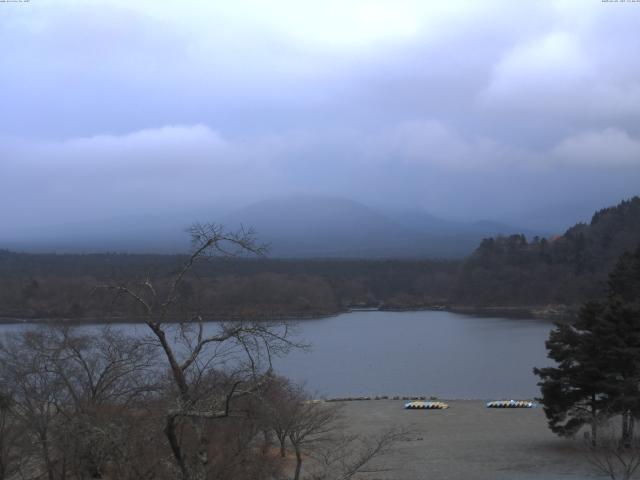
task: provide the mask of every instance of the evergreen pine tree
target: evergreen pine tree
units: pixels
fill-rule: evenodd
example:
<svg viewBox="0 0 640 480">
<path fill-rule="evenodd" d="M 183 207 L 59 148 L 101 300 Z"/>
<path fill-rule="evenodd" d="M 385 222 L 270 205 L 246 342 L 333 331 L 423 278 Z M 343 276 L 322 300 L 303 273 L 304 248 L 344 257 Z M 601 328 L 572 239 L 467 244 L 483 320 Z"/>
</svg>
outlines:
<svg viewBox="0 0 640 480">
<path fill-rule="evenodd" d="M 630 446 L 635 418 L 640 418 L 640 247 L 634 254 L 628 253 L 621 257 L 609 278 L 609 290 L 606 302 L 600 303 L 591 302 L 584 305 L 574 325 L 558 325 L 551 333 L 546 345 L 549 351 L 548 356 L 557 363 L 557 367 L 535 368 L 534 373 L 540 377 L 541 399 L 551 430 L 562 436 L 572 436 L 587 423 L 592 429 L 591 441 L 595 445 L 597 437 L 597 424 L 603 419 L 618 415 L 622 417 L 622 442 Z"/>
<path fill-rule="evenodd" d="M 551 430 L 561 436 L 572 436 L 585 425 L 591 425 L 591 440 L 594 445 L 597 439 L 597 425 L 606 411 L 609 403 L 608 392 L 610 388 L 598 362 L 599 339 L 594 330 L 603 311 L 602 305 L 595 303 L 588 303 L 582 308 L 578 322 L 572 325 L 566 324 L 557 324 L 556 329 L 552 331 L 546 345 L 549 351 L 548 356 L 557 363 L 557 367 L 535 368 L 533 372 L 541 378 L 540 386 L 542 395 L 541 401 Z"/>
</svg>

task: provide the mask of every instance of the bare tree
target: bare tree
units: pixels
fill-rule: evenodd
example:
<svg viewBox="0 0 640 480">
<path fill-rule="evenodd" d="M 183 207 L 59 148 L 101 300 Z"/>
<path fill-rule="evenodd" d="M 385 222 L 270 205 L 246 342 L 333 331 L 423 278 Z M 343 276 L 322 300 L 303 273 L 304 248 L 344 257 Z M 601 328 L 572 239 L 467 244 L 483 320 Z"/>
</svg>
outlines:
<svg viewBox="0 0 640 480">
<path fill-rule="evenodd" d="M 134 400 L 139 400 L 153 394 L 158 388 L 152 375 L 156 358 L 155 347 L 142 339 L 132 337 L 122 332 L 107 326 L 102 328 L 95 334 L 81 334 L 75 329 L 61 327 L 49 330 L 49 335 L 54 337 L 55 346 L 48 353 L 49 363 L 68 389 L 72 400 L 79 411 L 88 412 L 106 404 L 129 404 Z"/>
<path fill-rule="evenodd" d="M 261 415 L 264 420 L 264 427 L 266 431 L 273 432 L 278 441 L 279 447 L 279 453 L 282 458 L 286 457 L 286 444 L 290 434 L 295 426 L 296 418 L 301 403 L 306 400 L 306 395 L 303 394 L 302 390 L 294 385 L 287 378 L 272 375 L 265 384 L 263 395 L 263 402 L 261 406 Z"/>
<path fill-rule="evenodd" d="M 207 427 L 211 422 L 243 413 L 233 410 L 233 403 L 238 398 L 259 393 L 262 386 L 261 373 L 270 369 L 272 357 L 286 352 L 295 345 L 291 340 L 289 324 L 282 322 L 219 322 L 205 329 L 202 316 L 195 305 L 187 310 L 192 312 L 188 319 L 173 319 L 182 300 L 181 291 L 188 276 L 200 261 L 212 256 L 234 256 L 248 254 L 261 255 L 265 248 L 257 244 L 252 231 L 229 232 L 217 224 L 196 224 L 190 229 L 193 251 L 168 283 L 155 283 L 149 276 L 135 283 L 125 283 L 103 286 L 134 302 L 142 310 L 145 322 L 162 352 L 170 373 L 171 385 L 174 395 L 172 404 L 167 406 L 164 432 L 180 475 L 185 480 L 205 479 L 210 468 L 210 443 L 208 439 Z M 178 433 L 188 426 L 196 439 L 195 446 L 184 440 L 184 436 Z M 212 382 L 212 375 L 218 370 L 227 370 L 225 383 Z"/>
<path fill-rule="evenodd" d="M 46 351 L 48 368 L 61 379 L 68 394 L 68 402 L 61 411 L 65 418 L 65 425 L 59 432 L 64 435 L 65 456 L 73 471 L 86 473 L 94 478 L 101 478 L 108 468 L 123 462 L 127 465 L 128 448 L 131 439 L 123 435 L 132 419 L 131 413 L 146 408 L 147 402 L 153 399 L 158 389 L 157 379 L 154 373 L 155 348 L 144 341 L 108 327 L 104 327 L 96 334 L 81 334 L 74 329 L 64 328 L 52 329 L 47 333 L 53 337 L 53 343 L 50 350 Z"/>
<path fill-rule="evenodd" d="M 410 432 L 402 429 L 390 429 L 370 438 L 359 435 L 342 433 L 334 437 L 328 442 L 323 442 L 317 447 L 310 451 L 311 456 L 314 460 L 318 470 L 310 476 L 310 480 L 348 480 L 359 474 L 368 474 L 385 472 L 391 470 L 385 466 L 376 465 L 375 462 L 391 452 L 394 446 Z"/>
<path fill-rule="evenodd" d="M 28 467 L 45 470 L 48 480 L 56 480 L 56 466 L 58 462 L 55 438 L 57 427 L 62 423 L 62 414 L 60 406 L 66 403 L 66 392 L 62 381 L 48 366 L 46 356 L 42 353 L 46 346 L 47 340 L 36 331 L 28 331 L 18 335 L 14 335 L 5 340 L 0 348 L 0 372 L 2 383 L 15 403 L 13 413 L 17 424 L 26 434 L 23 454 L 33 459 L 38 458 L 41 465 L 36 465 L 32 462 Z"/>
<path fill-rule="evenodd" d="M 20 432 L 16 424 L 14 416 L 14 411 L 15 403 L 9 395 L 0 391 L 0 480 L 4 480 L 9 478 L 20 469 L 21 459 L 19 444 L 20 438 Z"/>
<path fill-rule="evenodd" d="M 265 393 L 262 413 L 267 419 L 267 425 L 272 429 L 280 444 L 280 455 L 285 458 L 287 440 L 292 446 L 296 461 L 292 480 L 307 478 L 314 480 L 347 480 L 360 473 L 383 472 L 384 468 L 372 466 L 374 459 L 386 455 L 395 443 L 409 432 L 402 430 L 387 430 L 377 436 L 366 438 L 360 435 L 346 433 L 341 414 L 342 406 L 311 399 L 302 386 L 293 384 L 285 378 L 273 376 Z M 301 472 L 305 457 L 309 459 L 308 472 L 304 477 Z"/>
<path fill-rule="evenodd" d="M 7 336 L 0 346 L 0 376 L 5 389 L 10 389 L 12 428 L 21 432 L 21 458 L 31 459 L 25 468 L 46 472 L 48 478 L 102 478 L 105 471 L 111 466 L 122 462 L 130 439 L 121 434 L 132 412 L 144 404 L 155 388 L 151 367 L 154 355 L 152 349 L 139 339 L 134 339 L 108 328 L 102 329 L 99 335 L 82 334 L 74 329 L 58 327 L 43 327 Z"/>
<path fill-rule="evenodd" d="M 586 452 L 587 461 L 601 473 L 613 480 L 628 480 L 632 478 L 640 467 L 640 438 L 636 436 L 626 436 L 621 439 L 619 432 L 609 423 L 601 426 L 598 442 L 595 446 L 587 439 Z"/>
</svg>

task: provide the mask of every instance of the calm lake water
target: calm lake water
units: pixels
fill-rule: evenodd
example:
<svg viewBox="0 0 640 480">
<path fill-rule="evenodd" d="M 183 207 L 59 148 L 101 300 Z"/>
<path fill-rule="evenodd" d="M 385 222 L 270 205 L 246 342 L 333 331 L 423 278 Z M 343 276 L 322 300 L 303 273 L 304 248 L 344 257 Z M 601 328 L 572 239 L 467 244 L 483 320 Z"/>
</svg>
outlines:
<svg viewBox="0 0 640 480">
<path fill-rule="evenodd" d="M 321 395 L 335 396 L 352 395 L 431 395 L 443 398 L 498 398 L 533 397 L 538 395 L 537 379 L 532 372 L 532 367 L 549 365 L 544 344 L 553 325 L 545 321 L 519 319 L 515 320 L 469 316 L 440 311 L 423 311 L 419 312 L 354 312 L 326 319 L 307 321 L 300 324 L 301 336 L 312 343 L 311 353 L 295 352 L 277 362 L 278 369 L 287 376 L 299 381 L 306 381 L 309 389 Z"/>
<path fill-rule="evenodd" d="M 298 337 L 311 345 L 310 352 L 297 351 L 275 361 L 276 371 L 299 382 L 306 382 L 307 389 L 319 396 L 425 395 L 446 398 L 530 398 L 540 394 L 531 368 L 551 364 L 547 358 L 544 343 L 552 326 L 550 322 L 536 320 L 477 317 L 440 311 L 402 312 L 385 312 L 368 311 L 349 313 L 318 320 L 304 320 L 298 324 Z M 119 327 L 134 332 L 147 332 L 143 325 L 122 325 Z M 22 324 L 0 326 L 0 332 L 25 328 Z"/>
</svg>

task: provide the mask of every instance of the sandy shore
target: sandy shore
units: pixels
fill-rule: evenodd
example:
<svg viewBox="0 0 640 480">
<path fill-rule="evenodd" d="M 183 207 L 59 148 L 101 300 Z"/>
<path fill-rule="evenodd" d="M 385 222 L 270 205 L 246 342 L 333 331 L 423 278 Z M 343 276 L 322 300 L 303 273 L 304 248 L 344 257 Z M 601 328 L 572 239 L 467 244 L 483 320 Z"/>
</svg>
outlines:
<svg viewBox="0 0 640 480">
<path fill-rule="evenodd" d="M 484 401 L 459 400 L 447 401 L 450 406 L 448 410 L 403 410 L 404 401 L 394 400 L 373 400 L 354 402 L 341 402 L 346 423 L 356 432 L 368 435 L 393 426 L 408 428 L 413 432 L 394 449 L 393 453 L 384 458 L 384 463 L 391 471 L 372 474 L 369 478 L 380 480 L 450 480 L 465 479 L 490 480 L 569 480 L 589 478 L 601 478 L 586 461 L 580 440 L 573 441 L 558 438 L 548 430 L 542 408 L 526 409 L 486 409 Z"/>
</svg>

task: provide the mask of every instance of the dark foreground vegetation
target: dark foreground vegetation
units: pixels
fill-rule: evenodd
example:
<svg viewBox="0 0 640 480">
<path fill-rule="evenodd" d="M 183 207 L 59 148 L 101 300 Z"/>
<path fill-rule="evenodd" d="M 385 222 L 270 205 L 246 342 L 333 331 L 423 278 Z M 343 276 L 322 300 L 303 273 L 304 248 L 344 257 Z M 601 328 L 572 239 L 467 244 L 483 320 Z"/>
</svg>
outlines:
<svg viewBox="0 0 640 480">
<path fill-rule="evenodd" d="M 144 321 L 140 335 L 128 336 L 107 326 L 95 334 L 63 326 L 43 326 L 4 337 L 0 345 L 0 479 L 168 479 L 201 480 L 349 479 L 363 470 L 377 471 L 371 461 L 385 453 L 402 432 L 395 431 L 380 432 L 366 438 L 346 434 L 339 424 L 339 412 L 335 407 L 311 401 L 303 389 L 274 374 L 270 361 L 294 348 L 305 348 L 291 339 L 291 326 L 285 322 L 222 322 L 205 327 L 202 316 L 180 293 L 194 273 L 194 268 L 210 254 L 260 253 L 250 234 L 229 234 L 214 225 L 193 227 L 194 252 L 170 278 L 158 283 L 149 278 L 103 284 L 98 288 L 117 302 L 127 302 L 136 307 Z M 165 323 L 174 313 L 174 308 L 189 310 L 190 316 L 181 322 Z"/>
<path fill-rule="evenodd" d="M 225 327 L 199 341 L 196 328 L 186 325 L 166 333 L 182 338 L 175 346 L 178 371 L 172 369 L 167 352 L 149 336 L 134 338 L 106 327 L 95 334 L 80 333 L 72 328 L 42 326 L 25 333 L 5 336 L 0 347 L 0 479 L 234 479 L 242 480 L 277 479 L 348 479 L 364 469 L 375 471 L 374 459 L 386 453 L 401 433 L 392 429 L 366 438 L 347 434 L 340 421 L 340 407 L 311 401 L 304 390 L 275 375 L 257 359 L 287 345 L 286 338 L 278 339 L 274 326 L 244 324 Z M 201 346 L 207 341 L 211 348 Z"/>
<path fill-rule="evenodd" d="M 586 438 L 591 449 L 589 459 L 610 478 L 631 478 L 640 466 L 640 439 L 634 425 L 640 416 L 640 247 L 635 252 L 622 255 L 609 277 L 607 295 L 605 301 L 591 301 L 584 304 L 576 322 L 557 325 L 546 343 L 550 356 L 557 366 L 533 369 L 539 377 L 545 413 L 551 430 L 561 436 L 573 437 L 585 426 L 591 428 Z M 619 437 L 613 437 L 611 423 L 614 418 L 620 420 Z"/>
<path fill-rule="evenodd" d="M 550 304 L 579 305 L 588 300 L 602 299 L 606 296 L 607 276 L 623 253 L 634 251 L 640 244 L 640 197 L 635 197 L 614 207 L 602 209 L 594 214 L 589 224 L 578 224 L 570 228 L 561 236 L 545 239 L 535 238 L 528 242 L 522 235 L 485 239 L 474 253 L 461 267 L 455 298 L 459 302 L 465 304 L 474 303 L 488 305 L 515 305 Z"/>
<path fill-rule="evenodd" d="M 603 299 L 606 294 L 606 278 L 620 255 L 640 245 L 640 198 L 635 197 L 618 205 L 595 213 L 590 224 L 577 224 L 559 237 L 526 239 L 523 235 L 490 238 L 483 241 L 472 255 L 463 261 L 425 260 L 335 260 L 248 258 L 222 258 L 194 267 L 194 276 L 182 284 L 172 313 L 177 319 L 189 314 L 183 305 L 197 306 L 199 311 L 218 319 L 243 318 L 248 319 L 317 316 L 332 314 L 354 308 L 416 309 L 433 307 L 466 310 L 496 309 L 537 311 L 542 315 L 576 311 L 579 305 L 589 299 Z M 74 319 L 79 320 L 134 319 L 142 313 L 135 303 L 114 303 L 112 297 L 94 287 L 106 283 L 116 283 L 133 278 L 151 278 L 162 285 L 187 258 L 181 256 L 109 254 L 70 255 L 37 255 L 0 251 L 0 317 L 27 319 Z"/>
</svg>

